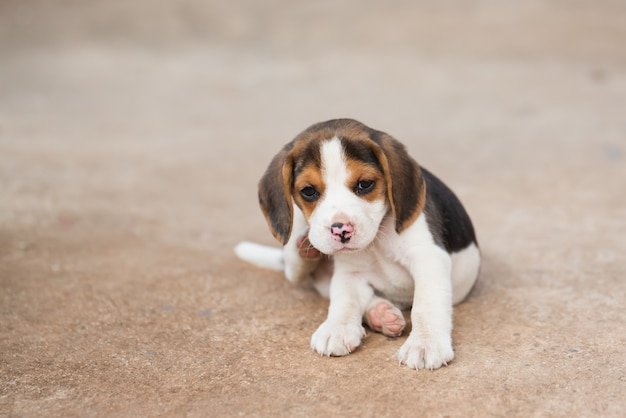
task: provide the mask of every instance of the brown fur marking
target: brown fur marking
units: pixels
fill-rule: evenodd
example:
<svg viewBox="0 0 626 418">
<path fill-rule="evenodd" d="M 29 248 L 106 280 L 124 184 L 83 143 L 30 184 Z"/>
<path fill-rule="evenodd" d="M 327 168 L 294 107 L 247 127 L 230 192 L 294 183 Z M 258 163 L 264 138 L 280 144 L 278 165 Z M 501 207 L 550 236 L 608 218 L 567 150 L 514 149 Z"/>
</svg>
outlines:
<svg viewBox="0 0 626 418">
<path fill-rule="evenodd" d="M 307 201 L 298 192 L 308 186 L 314 187 L 320 194 L 322 197 L 325 190 L 325 184 L 323 180 L 321 170 L 314 164 L 310 162 L 306 163 L 299 175 L 297 175 L 294 181 L 293 196 L 296 203 L 301 209 L 306 219 L 309 219 L 319 200 L 311 202 Z"/>
<path fill-rule="evenodd" d="M 380 169 L 374 165 L 351 159 L 346 159 L 346 165 L 348 170 L 349 176 L 346 186 L 353 191 L 356 187 L 358 182 L 364 180 L 374 181 L 375 183 L 374 189 L 370 192 L 359 197 L 369 202 L 372 202 L 376 200 L 386 200 L 386 186 L 384 176 Z"/>
</svg>

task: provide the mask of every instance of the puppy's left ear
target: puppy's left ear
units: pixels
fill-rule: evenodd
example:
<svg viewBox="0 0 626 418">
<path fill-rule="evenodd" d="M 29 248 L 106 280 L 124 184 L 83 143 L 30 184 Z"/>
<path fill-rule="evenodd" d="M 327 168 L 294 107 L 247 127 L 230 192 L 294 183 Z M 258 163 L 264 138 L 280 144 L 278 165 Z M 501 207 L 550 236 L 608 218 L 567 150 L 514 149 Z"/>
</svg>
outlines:
<svg viewBox="0 0 626 418">
<path fill-rule="evenodd" d="M 388 198 L 395 221 L 395 229 L 399 234 L 414 222 L 422 211 L 426 200 L 426 185 L 419 165 L 410 157 L 403 144 L 387 134 L 381 133 L 372 139 L 380 146 L 379 159 L 383 167 L 387 190 Z"/>
<path fill-rule="evenodd" d="M 292 176 L 292 168 L 293 162 L 290 156 L 290 144 L 288 144 L 274 157 L 259 183 L 259 187 L 258 194 L 260 206 L 272 233 L 274 237 L 284 245 L 287 243 L 291 234 L 293 219 L 293 209 L 291 192 Z"/>
</svg>

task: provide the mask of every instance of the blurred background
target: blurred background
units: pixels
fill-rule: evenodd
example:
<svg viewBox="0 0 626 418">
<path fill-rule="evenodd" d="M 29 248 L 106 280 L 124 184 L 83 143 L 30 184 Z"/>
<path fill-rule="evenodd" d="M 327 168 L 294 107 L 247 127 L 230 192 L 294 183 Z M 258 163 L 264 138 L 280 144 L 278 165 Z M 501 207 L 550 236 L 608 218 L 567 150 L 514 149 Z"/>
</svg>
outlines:
<svg viewBox="0 0 626 418">
<path fill-rule="evenodd" d="M 209 128 L 221 121 L 264 121 L 287 138 L 310 122 L 340 116 L 355 116 L 379 127 L 414 126 L 407 134 L 419 136 L 423 124 L 436 118 L 439 135 L 460 135 L 470 122 L 478 130 L 495 130 L 501 118 L 519 120 L 523 113 L 527 121 L 543 111 L 538 94 L 557 83 L 566 88 L 562 67 L 571 67 L 583 81 L 610 82 L 614 66 L 623 66 L 624 4 L 619 1 L 531 1 L 522 3 L 510 1 L 398 1 L 388 5 L 379 2 L 201 1 L 3 1 L 0 7 L 0 46 L 5 55 L 3 73 L 3 102 L 21 95 L 21 104 L 54 108 L 69 106 L 83 122 L 96 118 L 99 124 L 126 125 L 124 129 L 163 129 L 176 124 L 186 127 L 183 139 L 203 131 L 208 140 L 216 140 Z M 507 97 L 505 89 L 521 84 L 528 83 L 530 91 L 514 92 L 518 97 Z M 65 103 L 51 105 L 61 93 Z"/>
</svg>

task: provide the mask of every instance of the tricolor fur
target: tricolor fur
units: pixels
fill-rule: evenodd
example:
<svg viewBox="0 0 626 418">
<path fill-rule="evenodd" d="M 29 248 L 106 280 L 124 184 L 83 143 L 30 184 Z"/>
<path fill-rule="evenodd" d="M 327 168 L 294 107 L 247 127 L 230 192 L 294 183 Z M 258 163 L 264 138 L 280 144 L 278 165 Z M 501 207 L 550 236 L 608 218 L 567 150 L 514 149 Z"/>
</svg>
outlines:
<svg viewBox="0 0 626 418">
<path fill-rule="evenodd" d="M 260 205 L 273 234 L 284 246 L 282 253 L 252 244 L 242 244 L 236 249 L 239 256 L 256 264 L 277 268 L 282 266 L 288 279 L 294 281 L 311 280 L 321 293 L 330 297 L 328 317 L 312 336 L 311 347 L 322 355 L 339 356 L 348 354 L 359 346 L 365 334 L 363 322 L 374 330 L 389 336 L 400 336 L 405 325 L 401 310 L 411 306 L 412 331 L 398 353 L 399 360 L 409 367 L 435 369 L 450 362 L 454 356 L 451 340 L 452 306 L 466 298 L 478 276 L 480 256 L 472 223 L 458 199 L 441 181 L 414 161 L 401 143 L 385 133 L 374 130 L 354 120 L 342 119 L 316 124 L 301 133 L 275 156 L 259 184 Z M 311 246 L 330 257 L 301 258 L 297 245 L 307 233 Z"/>
</svg>

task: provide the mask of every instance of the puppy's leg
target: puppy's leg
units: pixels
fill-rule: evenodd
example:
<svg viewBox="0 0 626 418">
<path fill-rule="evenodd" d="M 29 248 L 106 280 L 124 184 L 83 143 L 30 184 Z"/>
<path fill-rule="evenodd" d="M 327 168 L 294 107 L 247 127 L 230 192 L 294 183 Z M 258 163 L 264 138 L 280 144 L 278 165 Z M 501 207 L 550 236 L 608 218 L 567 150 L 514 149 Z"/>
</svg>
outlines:
<svg viewBox="0 0 626 418">
<path fill-rule="evenodd" d="M 411 368 L 418 369 L 424 368 L 433 370 L 449 363 L 454 357 L 451 340 L 452 322 L 452 299 L 451 266 L 450 256 L 442 249 L 434 245 L 418 248 L 412 251 L 410 271 L 415 281 L 414 299 L 411 314 L 412 330 L 407 340 L 398 352 L 400 362 Z"/>
<path fill-rule="evenodd" d="M 312 349 L 322 355 L 333 356 L 343 356 L 349 354 L 357 348 L 365 335 L 365 331 L 362 325 L 362 318 L 369 301 L 373 298 L 373 290 L 364 276 L 352 273 L 339 273 L 335 272 L 330 283 L 330 304 L 326 321 L 321 324 L 310 340 Z"/>
<path fill-rule="evenodd" d="M 322 257 L 315 271 L 311 274 L 312 280 L 312 284 L 319 294 L 325 298 L 330 298 L 330 284 L 334 269 L 334 262 L 332 258 Z"/>
<path fill-rule="evenodd" d="M 452 263 L 452 271 L 451 273 L 453 289 L 453 304 L 457 304 L 463 301 L 471 291 L 478 277 L 480 269 L 481 258 L 479 248 L 473 243 L 464 249 L 451 255 Z"/>
<path fill-rule="evenodd" d="M 291 236 L 289 240 L 283 249 L 285 273 L 286 278 L 290 281 L 296 283 L 309 279 L 311 275 L 317 268 L 321 258 L 301 258 L 299 245 L 302 241 L 300 238 L 307 233 L 308 227 L 304 216 L 298 207 L 294 204 L 293 217 L 293 224 Z"/>
<path fill-rule="evenodd" d="M 375 296 L 369 303 L 363 318 L 365 323 L 373 330 L 381 333 L 389 337 L 397 337 L 401 335 L 404 328 L 405 328 L 406 322 L 400 309 L 395 306 L 388 300 Z"/>
</svg>

